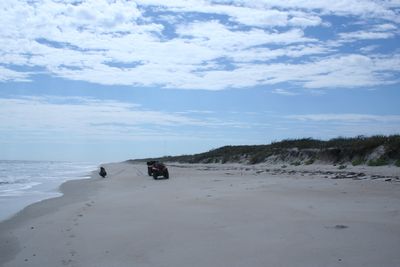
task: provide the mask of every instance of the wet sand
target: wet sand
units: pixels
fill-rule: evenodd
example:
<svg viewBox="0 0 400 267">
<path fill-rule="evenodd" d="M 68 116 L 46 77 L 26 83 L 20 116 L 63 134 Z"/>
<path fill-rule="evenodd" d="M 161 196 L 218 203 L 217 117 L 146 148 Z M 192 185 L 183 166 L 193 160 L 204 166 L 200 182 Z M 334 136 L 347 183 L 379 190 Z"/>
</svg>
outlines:
<svg viewBox="0 0 400 267">
<path fill-rule="evenodd" d="M 392 167 L 349 167 L 340 171 L 337 166 L 284 166 L 225 164 L 200 165 L 169 164 L 171 179 L 155 181 L 147 175 L 146 164 L 117 163 L 105 165 L 109 176 L 104 179 L 94 173 L 92 179 L 66 182 L 61 188 L 64 196 L 39 202 L 28 207 L 9 220 L 0 224 L 0 266 L 7 266 L 168 266 L 364 266 L 400 266 L 400 184 L 399 180 L 400 168 Z"/>
</svg>

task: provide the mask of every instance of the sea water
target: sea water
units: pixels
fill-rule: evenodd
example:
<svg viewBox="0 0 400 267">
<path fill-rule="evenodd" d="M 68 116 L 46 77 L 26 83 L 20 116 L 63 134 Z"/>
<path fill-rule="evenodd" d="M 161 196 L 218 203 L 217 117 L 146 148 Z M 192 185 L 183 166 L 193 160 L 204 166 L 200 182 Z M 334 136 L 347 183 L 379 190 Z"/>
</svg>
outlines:
<svg viewBox="0 0 400 267">
<path fill-rule="evenodd" d="M 42 200 L 55 197 L 60 196 L 59 186 L 64 182 L 68 180 L 89 178 L 92 171 L 97 169 L 98 164 L 85 162 L 68 162 L 46 161 L 20 161 L 0 160 L 0 221 L 7 219 L 28 205 Z"/>
</svg>

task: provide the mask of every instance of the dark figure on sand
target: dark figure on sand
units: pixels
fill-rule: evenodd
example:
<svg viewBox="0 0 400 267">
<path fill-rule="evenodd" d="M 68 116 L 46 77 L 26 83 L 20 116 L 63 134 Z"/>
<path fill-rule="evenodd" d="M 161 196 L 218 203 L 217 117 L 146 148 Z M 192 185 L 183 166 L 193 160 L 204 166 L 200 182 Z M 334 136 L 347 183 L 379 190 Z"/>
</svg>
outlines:
<svg viewBox="0 0 400 267">
<path fill-rule="evenodd" d="M 104 167 L 100 167 L 100 170 L 99 175 L 103 177 L 104 179 L 106 177 L 107 173 Z"/>
</svg>

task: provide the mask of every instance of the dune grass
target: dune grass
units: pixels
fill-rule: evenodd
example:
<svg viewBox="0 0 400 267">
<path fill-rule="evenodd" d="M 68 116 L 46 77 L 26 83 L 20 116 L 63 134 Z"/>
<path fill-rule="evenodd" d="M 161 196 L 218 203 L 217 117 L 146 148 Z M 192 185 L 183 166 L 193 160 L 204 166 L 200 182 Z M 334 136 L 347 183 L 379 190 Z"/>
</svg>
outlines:
<svg viewBox="0 0 400 267">
<path fill-rule="evenodd" d="M 211 150 L 203 153 L 191 155 L 169 156 L 158 158 L 155 160 L 188 163 L 216 163 L 239 162 L 246 162 L 250 164 L 255 164 L 271 160 L 278 162 L 286 162 L 293 165 L 302 162 L 307 165 L 312 164 L 318 161 L 322 163 L 342 164 L 344 162 L 348 162 L 355 166 L 365 163 L 367 156 L 380 146 L 384 146 L 384 154 L 377 159 L 367 161 L 368 166 L 379 166 L 393 163 L 400 166 L 400 135 L 393 135 L 387 136 L 381 135 L 371 136 L 372 137 L 360 136 L 351 138 L 339 137 L 325 141 L 311 138 L 293 139 L 289 139 L 262 145 L 250 145 L 226 146 Z"/>
</svg>

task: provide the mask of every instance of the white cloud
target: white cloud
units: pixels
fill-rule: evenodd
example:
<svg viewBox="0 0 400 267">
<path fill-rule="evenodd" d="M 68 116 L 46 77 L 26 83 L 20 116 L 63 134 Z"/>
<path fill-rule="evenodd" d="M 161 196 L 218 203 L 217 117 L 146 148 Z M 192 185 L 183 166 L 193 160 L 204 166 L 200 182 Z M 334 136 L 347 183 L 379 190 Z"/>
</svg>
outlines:
<svg viewBox="0 0 400 267">
<path fill-rule="evenodd" d="M 382 73 L 399 69 L 400 65 L 400 61 L 399 56 L 387 57 L 378 56 L 374 57 L 356 55 L 342 55 L 329 57 L 312 62 L 308 62 L 301 64 L 285 64 L 281 63 L 261 64 L 238 64 L 238 68 L 231 71 L 222 70 L 214 71 L 206 71 L 202 72 L 188 80 L 183 80 L 184 84 L 175 84 L 176 87 L 191 88 L 205 88 L 217 90 L 222 89 L 228 86 L 236 88 L 247 87 L 263 84 L 267 84 L 272 85 L 284 82 L 291 81 L 295 82 L 306 88 L 316 89 L 317 88 L 326 88 L 370 86 L 393 83 L 398 82 L 396 78 Z"/>
<path fill-rule="evenodd" d="M 379 31 L 386 31 L 397 30 L 397 27 L 396 26 L 392 24 L 387 23 L 385 24 L 376 25 L 374 28 L 374 30 Z"/>
<path fill-rule="evenodd" d="M 369 135 L 383 134 L 387 135 L 394 134 L 398 134 L 400 130 L 400 115 L 385 115 L 367 114 L 345 113 L 328 113 L 324 114 L 311 114 L 291 115 L 284 117 L 293 125 L 297 125 L 300 136 L 312 136 L 318 138 L 334 138 L 338 136 L 346 136 Z"/>
<path fill-rule="evenodd" d="M 272 7 L 284 9 L 299 9 L 317 12 L 323 15 L 352 16 L 359 16 L 365 18 L 370 18 L 385 19 L 399 22 L 398 14 L 392 9 L 400 7 L 400 3 L 392 1 L 390 3 L 385 1 L 357 0 L 359 1 L 337 0 L 327 0 L 323 1 L 317 0 L 310 0 L 306 1 L 300 0 L 288 0 L 284 1 L 278 0 L 267 0 L 269 1 L 259 0 L 250 1 L 242 0 L 235 0 L 232 2 L 247 6 L 252 6 L 260 8 L 270 8 Z M 215 2 L 227 2 L 223 0 Z"/>
<path fill-rule="evenodd" d="M 285 44 L 309 42 L 315 42 L 315 39 L 305 38 L 304 34 L 301 30 L 295 29 L 286 32 L 276 33 L 263 31 L 265 30 L 254 29 L 250 31 L 233 31 L 227 28 L 227 27 L 216 21 L 211 21 L 209 22 L 199 22 L 179 27 L 177 27 L 177 33 L 183 37 L 189 37 L 194 39 L 193 42 L 214 49 L 237 50 L 242 50 L 254 46 L 258 46 L 264 44 Z"/>
<path fill-rule="evenodd" d="M 398 14 L 392 9 L 400 7 L 400 4 L 394 1 L 390 2 L 384 1 L 380 2 L 368 0 L 348 1 L 350 0 L 327 0 L 323 1 L 317 0 L 311 0 L 307 1 L 299 0 L 288 0 L 284 1 L 278 0 L 254 0 L 250 1 L 244 0 L 220 0 L 206 1 L 160 0 L 140 0 L 136 2 L 140 5 L 161 7 L 167 10 L 172 10 L 176 12 L 195 12 L 219 14 L 224 14 L 241 23 L 249 25 L 268 26 L 285 26 L 289 21 L 289 17 L 296 17 L 300 9 L 307 14 L 299 17 L 309 17 L 311 21 L 316 20 L 309 26 L 314 26 L 319 22 L 315 15 L 359 16 L 365 18 L 372 18 L 385 19 L 399 22 Z M 298 26 L 304 26 L 304 21 Z"/>
<path fill-rule="evenodd" d="M 139 105 L 125 102 L 78 97 L 57 97 L 53 96 L 37 97 L 26 96 L 15 98 L 0 98 L 0 132 L 2 137 L 0 141 L 5 142 L 18 139 L 24 142 L 43 140 L 110 140 L 114 141 L 152 139 L 160 137 L 165 139 L 184 138 L 193 138 L 192 131 L 196 130 L 201 136 L 205 135 L 208 129 L 215 129 L 220 127 L 229 128 L 240 128 L 247 127 L 245 123 L 229 120 L 222 120 L 215 118 L 212 111 L 189 110 L 182 112 L 169 112 L 149 110 L 144 108 Z"/>
<path fill-rule="evenodd" d="M 246 87 L 284 82 L 292 82 L 310 88 L 374 86 L 397 82 L 390 74 L 399 69 L 399 55 L 379 56 L 348 54 L 337 54 L 341 43 L 318 40 L 314 37 L 306 36 L 304 28 L 326 25 L 321 15 L 332 14 L 345 16 L 352 15 L 362 18 L 383 18 L 394 21 L 393 16 L 395 2 L 385 4 L 367 0 L 351 2 L 345 1 L 234 1 L 230 4 L 225 1 L 168 1 L 154 0 L 133 2 L 124 0 L 112 1 L 101 0 L 73 1 L 47 1 L 1 1 L 0 6 L 0 24 L 8 26 L 0 28 L 0 64 L 0 81 L 26 81 L 39 71 L 23 72 L 9 69 L 6 65 L 16 65 L 22 68 L 40 69 L 40 72 L 69 79 L 111 85 L 155 86 L 171 88 L 219 90 L 231 87 Z M 396 33 L 397 26 L 393 21 L 375 25 L 370 31 L 360 31 L 338 34 L 342 41 L 393 37 Z M 151 7 L 167 12 L 164 18 L 177 24 L 163 25 L 153 17 L 148 17 L 145 10 Z M 214 14 L 226 16 L 226 20 L 194 19 L 185 18 L 185 13 L 194 12 L 210 15 Z M 163 32 L 169 26 L 170 34 Z M 368 49 L 364 49 L 362 53 L 369 53 Z"/>
<path fill-rule="evenodd" d="M 397 27 L 392 24 L 379 24 L 381 25 L 376 25 L 372 27 L 369 26 L 370 29 L 351 32 L 340 33 L 339 38 L 343 41 L 365 40 L 374 39 L 386 39 L 395 37 L 397 35 L 396 31 Z"/>
<path fill-rule="evenodd" d="M 346 40 L 359 40 L 378 39 L 384 39 L 391 38 L 395 36 L 395 34 L 390 32 L 380 32 L 362 31 L 356 31 L 358 32 L 342 33 L 340 34 L 340 38 Z"/>
<path fill-rule="evenodd" d="M 139 0 L 138 3 L 145 6 L 156 6 L 160 8 L 164 8 L 165 10 L 182 13 L 183 12 L 197 12 L 207 14 L 213 14 L 226 15 L 233 21 L 251 26 L 285 26 L 289 23 L 288 18 L 288 12 L 275 9 L 259 9 L 245 6 L 227 5 L 213 4 L 208 1 L 164 1 L 160 0 L 144 1 Z"/>
<path fill-rule="evenodd" d="M 294 92 L 293 92 L 283 89 L 278 88 L 271 91 L 273 92 L 271 93 L 278 94 L 286 96 L 294 96 L 299 94 Z"/>
<path fill-rule="evenodd" d="M 384 123 L 389 122 L 396 123 L 400 122 L 400 115 L 382 115 L 360 114 L 307 114 L 303 115 L 291 115 L 286 118 L 293 119 L 303 121 L 327 122 L 349 122 L 353 123 L 372 122 L 379 122 Z M 397 126 L 400 128 L 400 125 Z"/>
<path fill-rule="evenodd" d="M 370 53 L 380 47 L 378 46 L 380 45 L 370 45 L 360 48 L 360 51 L 364 53 L 368 53 L 366 54 Z"/>
<path fill-rule="evenodd" d="M 1 66 L 0 67 L 0 82 L 11 81 L 29 82 L 29 73 L 16 71 L 5 68 Z"/>
<path fill-rule="evenodd" d="M 294 26 L 306 27 L 311 26 L 316 26 L 322 24 L 322 20 L 320 17 L 316 16 L 310 16 L 306 14 L 305 14 L 301 16 L 296 16 L 289 19 L 289 25 Z"/>
<path fill-rule="evenodd" d="M 61 138 L 66 135 L 73 139 L 77 137 L 83 137 L 96 139 L 107 138 L 133 138 L 137 137 L 158 135 L 157 131 L 150 131 L 151 127 L 156 127 L 205 126 L 209 123 L 204 120 L 202 121 L 178 114 L 146 110 L 137 105 L 127 103 L 108 100 L 101 100 L 86 98 L 30 97 L 23 98 L 0 98 L 0 119 L 2 123 L 0 127 L 0 131 L 5 132 L 9 131 L 16 135 L 24 135 L 28 140 L 40 136 L 51 136 L 55 133 L 60 134 Z"/>
</svg>

